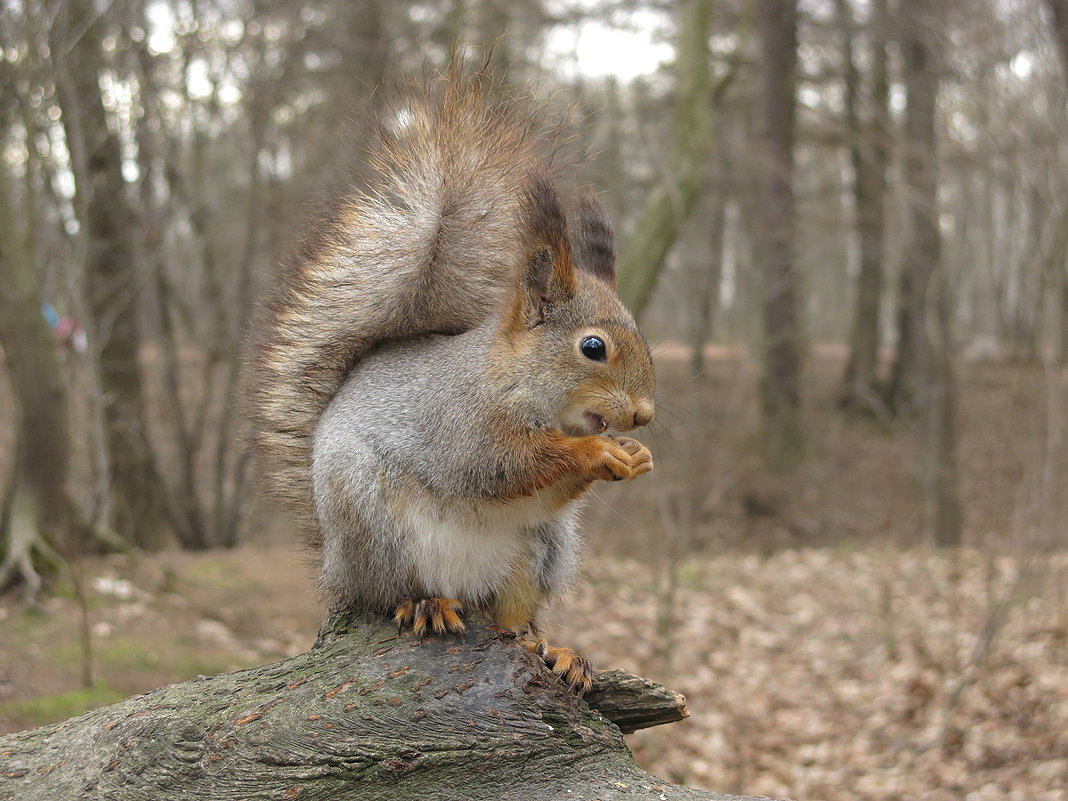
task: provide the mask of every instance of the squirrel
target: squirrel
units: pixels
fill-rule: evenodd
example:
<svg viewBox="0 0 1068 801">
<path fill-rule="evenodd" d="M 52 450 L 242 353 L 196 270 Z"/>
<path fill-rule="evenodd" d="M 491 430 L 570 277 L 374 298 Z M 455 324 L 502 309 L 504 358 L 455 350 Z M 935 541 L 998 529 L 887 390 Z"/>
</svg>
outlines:
<svg viewBox="0 0 1068 801">
<path fill-rule="evenodd" d="M 309 237 L 292 253 L 262 313 L 251 397 L 258 449 L 266 459 L 273 492 L 294 510 L 318 558 L 320 589 L 336 611 L 361 610 L 387 614 L 419 634 L 464 631 L 463 610 L 480 610 L 502 629 L 511 629 L 579 694 L 591 686 L 592 665 L 568 648 L 550 648 L 537 631 L 538 612 L 570 585 L 578 566 L 580 498 L 594 481 L 630 479 L 653 469 L 650 450 L 622 434 L 654 419 L 654 369 L 648 345 L 617 295 L 613 233 L 602 206 L 590 190 L 577 190 L 566 205 L 559 196 L 564 170 L 552 168 L 557 138 L 539 132 L 540 107 L 533 100 L 505 96 L 483 70 L 470 78 L 453 71 L 410 97 L 381 122 L 378 140 L 368 160 L 373 176 L 316 221 Z"/>
</svg>

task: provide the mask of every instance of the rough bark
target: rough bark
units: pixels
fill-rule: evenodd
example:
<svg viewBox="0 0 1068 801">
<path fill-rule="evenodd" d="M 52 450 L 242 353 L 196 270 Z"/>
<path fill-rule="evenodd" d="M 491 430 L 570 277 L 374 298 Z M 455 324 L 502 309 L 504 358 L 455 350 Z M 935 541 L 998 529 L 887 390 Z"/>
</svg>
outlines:
<svg viewBox="0 0 1068 801">
<path fill-rule="evenodd" d="M 650 680 L 618 669 L 599 671 L 595 676 L 594 685 L 584 698 L 587 704 L 612 722 L 626 735 L 640 729 L 682 720 L 690 716 L 684 696 Z"/>
<path fill-rule="evenodd" d="M 760 196 L 757 243 L 761 274 L 762 310 L 764 340 L 760 396 L 762 419 L 762 442 L 765 464 L 775 471 L 797 466 L 804 454 L 800 393 L 801 349 L 797 302 L 799 278 L 793 256 L 793 159 L 797 46 L 797 0 L 760 0 L 757 7 L 762 40 L 761 91 L 762 118 Z"/>
<path fill-rule="evenodd" d="M 638 769 L 617 727 L 576 697 L 534 656 L 500 629 L 474 624 L 464 639 L 397 635 L 393 625 L 381 619 L 341 619 L 328 623 L 312 651 L 279 663 L 165 687 L 56 725 L 0 737 L 0 800 L 71 799 L 221 801 L 241 799 L 421 799 L 535 799 L 584 798 L 716 799 L 727 801 L 730 797 L 673 786 Z M 640 679 L 601 673 L 589 698 L 596 704 L 599 696 L 634 699 L 632 709 L 651 692 Z"/>
</svg>

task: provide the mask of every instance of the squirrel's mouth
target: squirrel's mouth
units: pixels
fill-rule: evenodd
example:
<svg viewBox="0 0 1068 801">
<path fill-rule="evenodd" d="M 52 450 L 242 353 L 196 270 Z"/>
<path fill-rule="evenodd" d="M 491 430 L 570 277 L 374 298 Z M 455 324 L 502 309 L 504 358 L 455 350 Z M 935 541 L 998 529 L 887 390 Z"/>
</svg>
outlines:
<svg viewBox="0 0 1068 801">
<path fill-rule="evenodd" d="M 584 414 L 584 418 L 588 426 L 591 433 L 604 433 L 608 427 L 607 422 L 603 416 L 587 410 Z"/>
<path fill-rule="evenodd" d="M 577 437 L 604 434 L 610 431 L 611 425 L 606 416 L 590 410 L 573 407 L 563 412 L 557 420 L 556 427 L 568 436 Z"/>
</svg>

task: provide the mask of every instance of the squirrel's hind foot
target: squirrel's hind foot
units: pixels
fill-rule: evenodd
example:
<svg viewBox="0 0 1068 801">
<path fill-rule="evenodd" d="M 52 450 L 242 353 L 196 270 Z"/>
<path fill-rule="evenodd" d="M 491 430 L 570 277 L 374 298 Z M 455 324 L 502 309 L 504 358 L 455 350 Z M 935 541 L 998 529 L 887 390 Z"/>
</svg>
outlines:
<svg viewBox="0 0 1068 801">
<path fill-rule="evenodd" d="M 428 627 L 438 634 L 449 632 L 460 634 L 467 630 L 460 615 L 464 607 L 455 599 L 433 597 L 419 600 L 405 599 L 395 610 L 394 619 L 398 625 L 398 632 L 402 631 L 406 625 L 411 625 L 414 633 L 420 637 L 424 636 Z"/>
<path fill-rule="evenodd" d="M 529 640 L 524 643 L 531 652 L 537 654 L 553 672 L 568 684 L 569 688 L 581 696 L 592 688 L 593 669 L 591 662 L 587 659 L 577 654 L 573 649 L 564 647 L 550 647 L 545 639 L 538 639 L 537 641 Z"/>
</svg>

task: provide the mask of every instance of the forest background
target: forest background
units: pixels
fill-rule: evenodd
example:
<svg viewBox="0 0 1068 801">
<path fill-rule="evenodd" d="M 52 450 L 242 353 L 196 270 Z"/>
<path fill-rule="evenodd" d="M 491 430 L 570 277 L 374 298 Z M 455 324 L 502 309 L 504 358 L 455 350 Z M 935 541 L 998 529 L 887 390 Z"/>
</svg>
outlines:
<svg viewBox="0 0 1068 801">
<path fill-rule="evenodd" d="M 380 0 L 9 0 L 0 9 L 0 587 L 0 731 L 46 723 L 169 681 L 256 664 L 308 648 L 321 615 L 291 526 L 260 499 L 238 396 L 241 345 L 256 301 L 315 205 L 362 177 L 361 150 L 391 82 L 445 66 L 455 42 L 473 42 L 466 53 L 566 113 L 618 230 L 622 295 L 649 333 L 659 372 L 658 420 L 647 434 L 658 468 L 640 481 L 598 490 L 588 509 L 586 579 L 559 611 L 553 628 L 601 666 L 616 665 L 655 677 L 689 696 L 693 720 L 630 738 L 640 763 L 667 778 L 716 790 L 805 798 L 1068 799 L 1068 608 L 1065 549 L 1068 322 L 1068 0 L 574 0 L 391 2 Z"/>
</svg>

